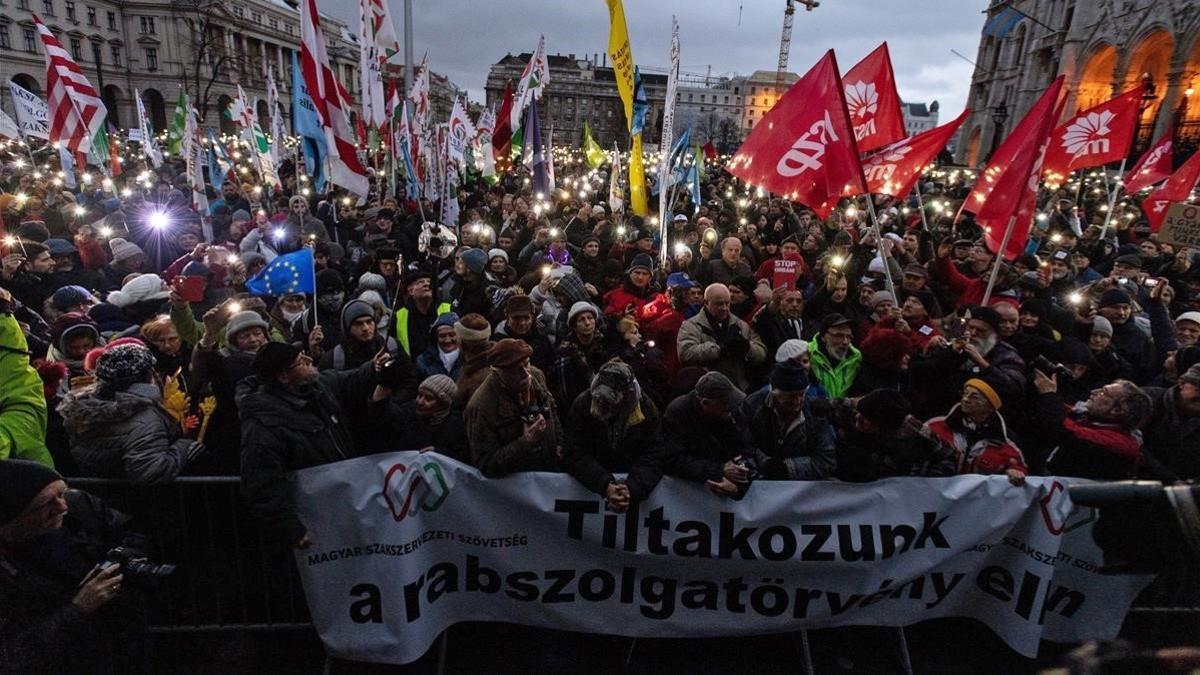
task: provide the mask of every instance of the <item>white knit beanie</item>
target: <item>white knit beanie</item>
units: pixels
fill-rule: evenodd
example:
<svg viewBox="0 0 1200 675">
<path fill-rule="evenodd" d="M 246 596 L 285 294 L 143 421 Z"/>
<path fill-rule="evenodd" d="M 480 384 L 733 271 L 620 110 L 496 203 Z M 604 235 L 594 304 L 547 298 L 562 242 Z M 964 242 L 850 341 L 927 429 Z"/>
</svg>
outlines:
<svg viewBox="0 0 1200 675">
<path fill-rule="evenodd" d="M 119 290 L 111 292 L 107 298 L 107 302 L 118 307 L 124 308 L 143 301 L 167 299 L 171 293 L 165 288 L 162 280 L 157 274 L 141 274 L 131 279 Z"/>
<path fill-rule="evenodd" d="M 143 250 L 136 244 L 119 237 L 115 237 L 109 240 L 109 244 L 112 254 L 112 258 L 113 262 L 120 262 L 137 255 L 144 255 Z"/>
<path fill-rule="evenodd" d="M 576 317 L 583 312 L 589 312 L 593 314 L 593 317 L 599 317 L 599 310 L 591 303 L 586 301 L 578 301 L 572 305 L 568 313 L 568 317 L 567 326 L 572 325 Z"/>
</svg>

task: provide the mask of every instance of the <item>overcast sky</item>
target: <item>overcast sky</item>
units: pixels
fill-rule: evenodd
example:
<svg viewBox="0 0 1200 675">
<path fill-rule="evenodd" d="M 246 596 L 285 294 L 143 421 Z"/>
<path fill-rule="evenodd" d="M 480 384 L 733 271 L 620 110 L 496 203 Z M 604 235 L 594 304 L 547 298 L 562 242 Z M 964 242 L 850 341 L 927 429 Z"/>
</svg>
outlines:
<svg viewBox="0 0 1200 675">
<path fill-rule="evenodd" d="M 942 105 L 942 120 L 952 119 L 964 106 L 973 66 L 949 51 L 953 48 L 973 61 L 977 50 L 987 0 L 821 0 L 820 6 L 808 13 L 797 2 L 788 69 L 802 74 L 830 47 L 834 48 L 843 72 L 883 41 L 888 41 L 901 100 L 927 103 L 935 99 Z M 593 54 L 607 50 L 608 18 L 604 0 L 414 0 L 414 52 L 418 61 L 427 51 L 432 68 L 468 91 L 473 100 L 484 101 L 483 89 L 489 67 L 507 53 L 533 51 L 540 33 L 545 35 L 548 53 Z M 682 70 L 703 73 L 710 64 L 713 73 L 748 73 L 759 69 L 776 69 L 785 0 L 624 0 L 635 61 L 642 66 L 665 67 L 668 63 L 671 14 L 679 17 Z M 357 3 L 350 0 L 317 0 L 321 9 L 347 21 L 352 30 L 357 31 Z M 403 0 L 390 0 L 397 34 L 403 39 Z"/>
</svg>

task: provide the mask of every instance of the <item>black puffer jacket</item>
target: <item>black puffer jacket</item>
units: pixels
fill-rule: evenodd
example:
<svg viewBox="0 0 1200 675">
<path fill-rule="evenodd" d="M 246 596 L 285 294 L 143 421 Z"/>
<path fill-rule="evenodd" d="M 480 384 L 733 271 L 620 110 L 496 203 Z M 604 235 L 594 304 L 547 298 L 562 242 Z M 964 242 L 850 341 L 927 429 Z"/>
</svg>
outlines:
<svg viewBox="0 0 1200 675">
<path fill-rule="evenodd" d="M 588 489 L 601 495 L 605 494 L 608 484 L 614 481 L 612 473 L 628 473 L 626 483 L 633 501 L 643 501 L 659 482 L 672 456 L 672 449 L 663 438 L 661 420 L 657 408 L 647 396 L 641 393 L 638 407 L 627 414 L 619 428 L 594 417 L 591 413 L 591 391 L 585 391 L 576 398 L 567 416 L 567 427 L 573 431 L 567 437 L 562 462 L 563 468 Z"/>
<path fill-rule="evenodd" d="M 300 393 L 291 393 L 274 383 L 259 384 L 257 377 L 246 378 L 238 387 L 238 405 L 242 431 L 242 494 L 250 510 L 263 524 L 266 530 L 290 545 L 299 540 L 307 530 L 296 516 L 292 501 L 290 479 L 284 474 L 304 468 L 348 459 L 357 456 L 350 427 L 343 412 L 343 404 L 365 399 L 376 381 L 372 362 L 352 371 L 323 371 L 317 381 Z"/>
</svg>

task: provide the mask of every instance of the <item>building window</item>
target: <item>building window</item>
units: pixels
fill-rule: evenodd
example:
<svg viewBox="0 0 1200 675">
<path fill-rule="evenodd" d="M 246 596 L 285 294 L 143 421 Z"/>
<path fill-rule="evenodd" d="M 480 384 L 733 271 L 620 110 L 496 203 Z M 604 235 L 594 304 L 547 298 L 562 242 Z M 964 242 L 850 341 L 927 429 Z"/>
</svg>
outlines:
<svg viewBox="0 0 1200 675">
<path fill-rule="evenodd" d="M 234 15 L 240 18 L 244 18 L 244 8 L 239 5 L 234 4 L 232 8 Z"/>
<path fill-rule="evenodd" d="M 145 50 L 146 60 L 146 68 L 150 71 L 155 71 L 158 69 L 157 50 L 156 48 L 148 48 Z"/>
<path fill-rule="evenodd" d="M 292 35 L 294 30 L 292 24 L 285 24 L 285 31 L 288 35 Z"/>
<path fill-rule="evenodd" d="M 152 34 L 156 33 L 155 24 L 155 18 L 144 16 L 140 18 L 140 32 L 143 34 Z"/>
<path fill-rule="evenodd" d="M 700 102 L 702 103 L 706 102 L 706 96 L 705 94 L 701 94 L 700 97 Z"/>
<path fill-rule="evenodd" d="M 78 62 L 82 60 L 82 51 L 80 38 L 70 38 L 70 45 L 73 58 Z"/>
<path fill-rule="evenodd" d="M 724 104 L 728 104 L 729 102 L 729 96 L 724 96 Z"/>
<path fill-rule="evenodd" d="M 18 9 L 29 10 L 29 4 L 28 0 L 18 0 Z"/>
<path fill-rule="evenodd" d="M 749 102 L 749 103 L 751 106 L 756 105 L 756 99 L 752 98 L 751 98 Z"/>
<path fill-rule="evenodd" d="M 71 0 L 67 0 L 65 3 L 65 10 L 66 16 L 69 20 L 74 21 L 76 20 L 75 7 L 75 3 Z"/>
<path fill-rule="evenodd" d="M 262 19 L 261 13 L 257 12 L 251 12 L 251 20 L 255 23 L 261 23 Z"/>
<path fill-rule="evenodd" d="M 757 88 L 756 86 L 752 86 L 751 91 L 752 94 L 756 94 L 757 92 Z"/>
<path fill-rule="evenodd" d="M 11 47 L 9 29 L 10 23 L 0 23 L 0 49 L 10 49 Z"/>
<path fill-rule="evenodd" d="M 44 14 L 47 16 L 54 16 L 54 7 L 53 0 L 43 0 L 43 4 Z"/>
<path fill-rule="evenodd" d="M 111 59 L 113 66 L 121 66 L 121 47 L 114 45 L 110 45 Z"/>
<path fill-rule="evenodd" d="M 278 19 L 273 17 L 268 19 L 268 24 L 271 29 L 277 31 L 279 28 Z"/>
<path fill-rule="evenodd" d="M 25 52 L 36 53 L 35 40 L 35 34 L 32 28 L 24 27 L 22 28 L 24 47 Z"/>
<path fill-rule="evenodd" d="M 688 96 L 688 102 L 692 102 L 693 100 L 693 94 L 689 93 Z"/>
<path fill-rule="evenodd" d="M 88 6 L 87 11 L 87 19 L 88 25 L 93 26 L 97 26 L 97 12 L 95 7 Z"/>
<path fill-rule="evenodd" d="M 109 30 L 116 31 L 117 29 L 117 25 L 116 16 L 115 12 L 109 11 L 107 13 L 107 25 Z"/>
</svg>

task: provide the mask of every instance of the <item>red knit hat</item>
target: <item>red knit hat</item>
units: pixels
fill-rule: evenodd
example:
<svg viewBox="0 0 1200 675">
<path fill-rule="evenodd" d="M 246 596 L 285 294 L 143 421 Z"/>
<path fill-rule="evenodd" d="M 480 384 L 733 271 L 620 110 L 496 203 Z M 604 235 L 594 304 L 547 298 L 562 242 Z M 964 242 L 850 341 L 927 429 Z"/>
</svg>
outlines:
<svg viewBox="0 0 1200 675">
<path fill-rule="evenodd" d="M 902 360 L 909 350 L 909 342 L 900 332 L 893 329 L 877 327 L 871 330 L 868 336 L 863 342 L 860 348 L 864 362 L 885 370 L 896 372 L 902 370 Z"/>
</svg>

